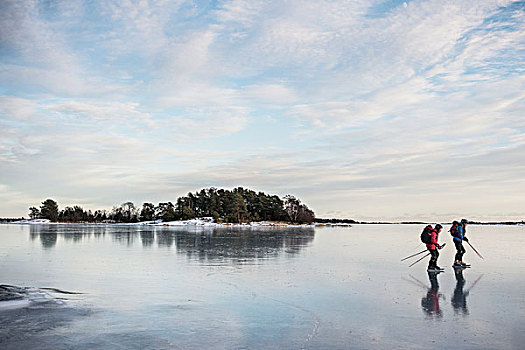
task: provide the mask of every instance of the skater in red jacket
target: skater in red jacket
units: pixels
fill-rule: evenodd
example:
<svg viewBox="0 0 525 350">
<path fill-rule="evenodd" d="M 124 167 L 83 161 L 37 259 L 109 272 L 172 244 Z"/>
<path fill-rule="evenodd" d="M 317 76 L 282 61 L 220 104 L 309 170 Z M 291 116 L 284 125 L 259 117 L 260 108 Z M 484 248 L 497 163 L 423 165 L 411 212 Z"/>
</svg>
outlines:
<svg viewBox="0 0 525 350">
<path fill-rule="evenodd" d="M 442 225 L 436 224 L 434 229 L 430 230 L 430 243 L 426 245 L 431 255 L 428 266 L 427 271 L 434 272 L 441 271 L 445 269 L 438 267 L 437 262 L 439 255 L 438 249 L 441 249 L 441 245 L 438 244 L 439 234 L 442 229 Z"/>
</svg>

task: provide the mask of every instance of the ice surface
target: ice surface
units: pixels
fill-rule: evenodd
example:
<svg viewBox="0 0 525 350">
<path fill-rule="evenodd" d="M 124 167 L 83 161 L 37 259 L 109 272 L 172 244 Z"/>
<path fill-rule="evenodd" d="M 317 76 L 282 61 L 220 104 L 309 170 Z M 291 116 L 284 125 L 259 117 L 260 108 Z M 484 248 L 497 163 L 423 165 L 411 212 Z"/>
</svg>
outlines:
<svg viewBox="0 0 525 350">
<path fill-rule="evenodd" d="M 147 349 L 443 349 L 521 349 L 525 340 L 525 302 L 523 297 L 525 262 L 525 226 L 469 226 L 469 240 L 486 259 L 481 261 L 467 246 L 466 261 L 472 264 L 472 268 L 455 272 L 451 267 L 454 255 L 453 245 L 449 243 L 441 252 L 438 264 L 446 268 L 445 272 L 435 275 L 426 273 L 427 258 L 410 268 L 411 259 L 401 262 L 402 258 L 425 248 L 419 244 L 420 225 L 355 225 L 350 228 L 306 228 L 245 230 L 239 229 L 136 226 L 41 225 L 0 225 L 0 259 L 2 270 L 0 283 L 19 286 L 46 287 L 83 292 L 83 295 L 66 295 L 63 304 L 48 304 L 45 308 L 27 307 L 0 311 L 0 349 L 106 348 Z M 450 237 L 443 233 L 440 242 L 452 242 Z"/>
<path fill-rule="evenodd" d="M 25 307 L 35 307 L 50 304 L 59 305 L 63 304 L 62 299 L 65 299 L 61 295 L 66 295 L 81 294 L 77 293 L 64 291 L 54 288 L 44 288 L 22 287 L 7 285 L 0 285 L 0 310 L 4 310 Z M 56 294 L 60 294 L 57 298 Z"/>
</svg>

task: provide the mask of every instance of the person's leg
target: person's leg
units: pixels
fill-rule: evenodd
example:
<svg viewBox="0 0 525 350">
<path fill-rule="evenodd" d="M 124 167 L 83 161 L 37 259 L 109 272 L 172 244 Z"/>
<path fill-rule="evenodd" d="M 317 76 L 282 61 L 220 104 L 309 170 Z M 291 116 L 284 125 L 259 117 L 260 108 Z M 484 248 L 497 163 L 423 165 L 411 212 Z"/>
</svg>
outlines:
<svg viewBox="0 0 525 350">
<path fill-rule="evenodd" d="M 437 251 L 437 249 L 429 249 L 431 255 L 430 258 L 428 267 L 429 269 L 433 269 L 436 267 L 438 254 Z"/>
<path fill-rule="evenodd" d="M 428 269 L 433 269 L 433 251 L 431 249 L 427 248 L 430 253 L 430 257 L 428 265 Z"/>
<path fill-rule="evenodd" d="M 455 261 L 454 264 L 459 264 L 461 261 L 464 249 L 460 241 L 454 240 L 454 242 L 456 249 Z"/>
<path fill-rule="evenodd" d="M 462 262 L 463 262 L 463 254 L 465 254 L 465 247 L 463 247 L 463 242 L 460 242 L 459 245 L 459 261 Z"/>
</svg>

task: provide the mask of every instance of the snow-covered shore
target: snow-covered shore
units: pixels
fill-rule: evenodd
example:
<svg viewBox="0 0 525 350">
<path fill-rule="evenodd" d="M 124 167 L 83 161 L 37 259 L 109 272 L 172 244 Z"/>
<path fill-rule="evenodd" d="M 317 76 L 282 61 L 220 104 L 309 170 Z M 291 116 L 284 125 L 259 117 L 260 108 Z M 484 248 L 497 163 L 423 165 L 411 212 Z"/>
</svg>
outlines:
<svg viewBox="0 0 525 350">
<path fill-rule="evenodd" d="M 5 223 L 14 224 L 51 224 L 51 221 L 48 219 L 25 219 L 21 220 L 8 222 Z"/>
<path fill-rule="evenodd" d="M 291 224 L 284 222 L 265 222 L 267 221 L 244 223 L 237 224 L 231 223 L 217 223 L 212 221 L 214 220 L 207 218 L 200 218 L 198 219 L 171 221 L 164 222 L 160 220 L 154 221 L 121 224 L 121 225 L 134 226 L 140 225 L 155 226 L 182 227 L 310 227 L 315 226 L 306 224 L 304 225 L 297 225 Z"/>
<path fill-rule="evenodd" d="M 136 226 L 152 226 L 175 227 L 210 227 L 208 228 L 217 227 L 239 227 L 243 228 L 258 227 L 312 227 L 316 225 L 312 224 L 302 224 L 304 225 L 291 224 L 284 222 L 266 222 L 266 221 L 236 224 L 228 223 L 219 223 L 213 222 L 213 220 L 209 218 L 200 218 L 198 219 L 171 221 L 163 222 L 162 220 L 138 222 L 136 223 L 59 223 L 52 222 L 47 219 L 32 219 L 10 222 L 10 224 L 28 224 L 32 225 L 39 224 L 84 224 L 107 225 Z"/>
</svg>

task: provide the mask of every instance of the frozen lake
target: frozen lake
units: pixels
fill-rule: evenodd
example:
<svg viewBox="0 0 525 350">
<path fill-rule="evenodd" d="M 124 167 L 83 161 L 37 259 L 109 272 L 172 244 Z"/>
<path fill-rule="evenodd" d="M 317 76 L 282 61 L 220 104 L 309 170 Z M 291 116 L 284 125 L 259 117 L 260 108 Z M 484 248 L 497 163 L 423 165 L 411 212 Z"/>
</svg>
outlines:
<svg viewBox="0 0 525 350">
<path fill-rule="evenodd" d="M 33 302 L 23 307 L 0 307 L 0 349 L 379 349 L 524 349 L 525 342 L 525 226 L 468 226 L 468 238 L 486 260 L 479 259 L 467 245 L 465 259 L 473 267 L 456 275 L 451 267 L 455 250 L 446 226 L 439 242 L 447 242 L 437 263 L 447 269 L 432 281 L 426 271 L 427 258 L 409 269 L 410 261 L 400 262 L 401 258 L 425 249 L 418 243 L 422 225 L 356 225 L 350 228 L 228 230 L 224 229 L 206 230 L 152 227 L 66 225 L 0 225 L 0 283 L 25 287 L 50 287 L 84 294 L 43 293 L 46 302 Z"/>
</svg>

